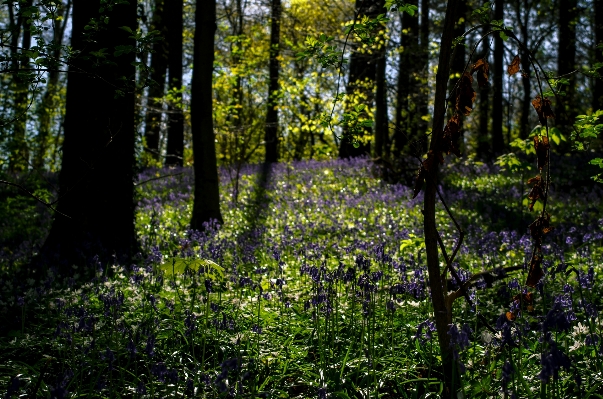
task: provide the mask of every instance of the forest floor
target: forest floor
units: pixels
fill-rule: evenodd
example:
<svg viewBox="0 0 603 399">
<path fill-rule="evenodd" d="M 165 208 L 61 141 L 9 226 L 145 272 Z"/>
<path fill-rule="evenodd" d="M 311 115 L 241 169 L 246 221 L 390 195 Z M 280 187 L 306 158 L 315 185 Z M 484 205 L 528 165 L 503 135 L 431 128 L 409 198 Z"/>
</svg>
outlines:
<svg viewBox="0 0 603 399">
<path fill-rule="evenodd" d="M 2 191 L 6 204 L 0 213 L 0 265 L 4 270 L 0 289 L 0 393 L 8 397 L 135 397 L 414 398 L 437 397 L 443 387 L 438 354 L 423 251 L 422 194 L 412 200 L 412 187 L 383 183 L 375 166 L 367 159 L 344 161 L 280 163 L 263 173 L 260 167 L 244 166 L 237 180 L 235 169 L 221 168 L 223 226 L 208 225 L 204 233 L 188 230 L 192 205 L 192 169 L 147 169 L 139 176 L 137 226 L 141 250 L 134 263 L 75 265 L 96 270 L 96 277 L 88 282 L 50 272 L 42 284 L 14 279 L 8 273 L 37 252 L 52 216 L 32 200 Z M 470 292 L 473 309 L 461 298 L 456 301 L 450 333 L 461 378 L 454 386 L 468 398 L 507 397 L 603 397 L 603 306 L 601 277 L 603 258 L 603 188 L 589 180 L 582 167 L 584 159 L 561 158 L 555 162 L 548 211 L 555 229 L 543 240 L 543 278 L 535 289 L 525 285 L 532 246 L 527 227 L 538 214 L 527 209 L 527 176 L 512 176 L 493 166 L 466 161 L 446 167 L 440 189 L 449 208 L 466 234 L 455 264 L 464 282 L 478 272 L 497 270 L 479 279 Z M 443 207 L 438 206 L 436 216 L 444 244 L 451 249 L 460 236 Z M 493 335 L 475 315 L 479 311 L 496 331 Z M 37 194 L 51 196 L 51 190 L 38 189 Z M 502 274 L 501 269 L 516 266 L 516 270 Z"/>
</svg>

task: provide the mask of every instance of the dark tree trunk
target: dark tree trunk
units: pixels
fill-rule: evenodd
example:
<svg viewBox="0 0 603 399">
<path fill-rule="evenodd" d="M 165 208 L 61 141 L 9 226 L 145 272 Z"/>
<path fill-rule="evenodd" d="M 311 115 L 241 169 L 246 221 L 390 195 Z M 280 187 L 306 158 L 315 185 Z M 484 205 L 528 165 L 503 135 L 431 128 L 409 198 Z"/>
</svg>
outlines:
<svg viewBox="0 0 603 399">
<path fill-rule="evenodd" d="M 59 105 L 57 100 L 57 94 L 60 75 L 57 68 L 52 68 L 48 73 L 46 90 L 43 96 L 41 105 L 38 112 L 39 124 L 39 131 L 36 139 L 37 143 L 36 150 L 33 161 L 33 167 L 38 170 L 44 166 L 44 160 L 48 147 L 48 143 L 52 130 L 53 118 Z M 61 54 L 61 47 L 63 43 L 65 30 L 69 17 L 72 1 L 68 0 L 66 5 L 60 3 L 57 9 L 57 16 L 61 17 L 61 20 L 56 22 L 57 26 L 53 33 L 53 41 L 57 46 L 52 53 L 52 60 L 58 64 Z"/>
<path fill-rule="evenodd" d="M 456 45 L 451 55 L 450 74 L 450 79 L 448 84 L 450 91 L 455 86 L 462 75 L 467 63 L 467 52 L 464 43 Z M 459 37 L 465 33 L 466 22 L 467 18 L 467 0 L 458 0 L 458 5 L 454 17 L 454 38 Z M 464 141 L 462 137 L 464 130 L 464 119 L 461 117 L 459 124 L 459 130 L 461 133 L 461 139 L 458 141 L 462 152 L 464 152 Z M 455 108 L 455 104 L 449 102 L 448 109 L 449 113 L 452 113 Z M 449 101 L 453 101 L 452 97 Z"/>
<path fill-rule="evenodd" d="M 184 116 L 182 112 L 182 95 L 180 90 L 182 86 L 183 74 L 183 0 L 171 0 L 167 9 L 167 36 L 169 52 L 169 69 L 168 88 L 172 89 L 176 89 L 178 93 L 175 97 L 175 101 L 168 103 L 168 122 L 166 158 L 165 164 L 169 166 L 183 166 L 184 144 Z"/>
<path fill-rule="evenodd" d="M 489 84 L 479 89 L 479 131 L 477 139 L 477 143 L 476 154 L 479 159 L 483 160 L 487 160 L 490 158 L 489 119 L 489 109 L 490 103 L 489 99 L 490 93 L 490 88 Z M 479 58 L 487 58 L 490 50 L 490 37 L 486 37 L 482 42 L 482 53 Z M 491 30 L 486 24 L 482 30 L 482 36 Z"/>
<path fill-rule="evenodd" d="M 421 0 L 421 10 L 420 41 L 421 61 L 419 70 L 421 79 L 422 79 L 420 88 L 417 93 L 418 97 L 417 101 L 419 120 L 418 125 L 419 141 L 418 150 L 423 154 L 427 149 L 427 138 L 426 134 L 428 130 L 428 119 L 429 115 L 428 104 L 428 96 L 429 92 L 428 88 L 429 68 L 429 9 L 430 5 L 429 0 Z"/>
<path fill-rule="evenodd" d="M 200 230 L 204 229 L 204 223 L 216 220 L 221 224 L 223 220 L 220 210 L 219 195 L 219 185 L 215 145 L 215 135 L 213 129 L 213 116 L 212 91 L 215 32 L 217 28 L 216 15 L 216 0 L 198 0 L 196 4 L 194 50 L 191 101 L 191 126 L 193 142 L 195 181 L 193 210 L 191 224 L 192 229 Z"/>
<path fill-rule="evenodd" d="M 355 91 L 362 95 L 366 98 L 364 105 L 370 109 L 374 102 L 374 83 L 376 78 L 377 62 L 379 56 L 377 52 L 360 52 L 357 45 L 352 44 L 352 51 L 349 63 L 349 76 L 346 88 L 347 99 L 344 107 L 349 107 L 349 99 L 353 98 Z M 385 0 L 356 0 L 355 7 L 356 18 L 357 22 L 362 20 L 365 16 L 371 19 L 375 18 L 384 11 L 383 5 Z M 344 136 L 340 142 L 339 149 L 339 158 L 346 158 L 370 154 L 370 144 L 362 144 L 356 148 L 350 139 L 350 132 L 344 128 Z M 373 130 L 369 127 L 364 127 L 364 134 L 370 136 Z"/>
<path fill-rule="evenodd" d="M 495 35 L 494 44 L 494 58 L 492 108 L 492 153 L 495 155 L 501 154 L 504 150 L 503 127 L 503 70 L 504 44 L 499 35 Z M 494 20 L 502 20 L 504 17 L 503 7 L 505 2 L 501 0 L 495 0 Z"/>
<path fill-rule="evenodd" d="M 571 73 L 576 69 L 576 33 L 575 29 L 578 18 L 577 0 L 564 0 L 559 2 L 559 37 L 558 60 L 558 75 L 561 76 Z M 557 126 L 567 133 L 571 131 L 574 120 L 576 114 L 574 101 L 575 73 L 565 77 L 570 81 L 569 85 L 563 87 L 566 93 L 562 99 L 560 104 L 558 103 L 556 109 L 556 118 Z"/>
<path fill-rule="evenodd" d="M 57 214 L 42 252 L 48 262 L 48 256 L 57 256 L 61 262 L 62 270 L 69 273 L 73 264 L 83 266 L 84 261 L 95 254 L 105 258 L 115 254 L 119 258 L 129 258 L 136 246 L 134 224 L 135 104 L 134 86 L 124 87 L 122 81 L 130 82 L 135 78 L 134 52 L 116 57 L 109 56 L 112 64 L 103 64 L 95 67 L 95 59 L 81 56 L 73 60 L 70 69 L 91 72 L 102 78 L 82 73 L 73 73 L 68 76 L 62 164 L 59 180 L 60 184 L 58 210 L 70 218 Z M 71 45 L 74 50 L 82 51 L 84 56 L 101 49 L 113 49 L 119 45 L 135 45 L 129 34 L 120 27 L 127 26 L 133 30 L 137 28 L 136 1 L 115 5 L 112 11 L 105 11 L 110 22 L 93 36 L 93 40 L 87 40 L 85 27 L 92 18 L 99 18 L 100 0 L 73 0 L 72 39 Z M 123 91 L 120 96 L 116 87 Z"/>
<path fill-rule="evenodd" d="M 147 111 L 145 119 L 145 135 L 146 147 L 154 160 L 159 160 L 160 156 L 160 137 L 161 123 L 163 112 L 163 106 L 162 99 L 165 93 L 165 83 L 168 60 L 169 49 L 168 45 L 167 10 L 173 6 L 164 0 L 155 0 L 151 29 L 160 31 L 161 39 L 153 43 L 153 52 L 151 55 L 151 77 L 152 81 L 148 93 Z"/>
<path fill-rule="evenodd" d="M 387 79 L 386 75 L 387 55 L 385 47 L 384 45 L 380 52 L 380 58 L 378 59 L 376 73 L 376 94 L 375 99 L 376 103 L 375 112 L 375 156 L 380 157 L 387 156 L 387 145 L 389 134 L 388 130 L 387 101 Z"/>
<path fill-rule="evenodd" d="M 532 108 L 531 101 L 531 83 L 530 79 L 531 71 L 531 66 L 529 62 L 529 54 L 523 47 L 520 53 L 521 65 L 523 69 L 522 74 L 522 81 L 523 97 L 521 105 L 520 124 L 520 139 L 526 139 L 531 131 L 530 120 L 529 116 Z M 523 0 L 523 4 L 518 0 L 515 3 L 516 18 L 519 24 L 522 42 L 527 45 L 529 42 L 528 26 L 529 18 L 529 10 L 527 0 Z"/>
<path fill-rule="evenodd" d="M 416 139 L 415 133 L 417 126 L 414 125 L 416 114 L 416 104 L 410 98 L 414 99 L 418 88 L 416 84 L 416 78 L 421 66 L 417 61 L 419 32 L 418 18 L 403 12 L 402 19 L 401 46 L 404 50 L 400 52 L 397 85 L 397 100 L 395 112 L 394 155 L 398 160 L 410 142 Z M 416 6 L 416 1 L 409 3 Z"/>
<path fill-rule="evenodd" d="M 427 173 L 424 197 L 424 230 L 427 264 L 433 309 L 435 315 L 436 327 L 444 371 L 445 388 L 442 398 L 457 398 L 452 385 L 453 377 L 454 361 L 449 343 L 448 331 L 452 316 L 452 309 L 448 309 L 442 282 L 437 242 L 438 233 L 435 216 L 436 194 L 436 189 L 438 182 L 438 162 L 436 161 Z M 440 149 L 446 111 L 446 95 L 449 76 L 449 70 L 452 42 L 454 38 L 455 19 L 457 4 L 461 2 L 457 0 L 448 0 L 444 28 L 441 41 L 438 68 L 436 76 L 436 87 L 434 103 L 433 130 L 432 139 L 430 145 L 430 150 L 436 152 Z"/>
<path fill-rule="evenodd" d="M 270 47 L 269 72 L 269 82 L 267 108 L 265 131 L 265 163 L 272 163 L 277 162 L 279 157 L 278 148 L 278 112 L 277 108 L 278 100 L 278 93 L 280 89 L 279 80 L 280 62 L 278 59 L 280 52 L 280 28 L 282 8 L 281 5 L 281 0 L 272 0 L 271 5 L 271 24 Z"/>
<path fill-rule="evenodd" d="M 594 0 L 595 16 L 594 22 L 595 44 L 603 44 L 603 0 Z M 593 99 L 593 111 L 600 109 L 603 109 L 603 78 L 598 78 L 594 80 Z M 595 63 L 603 63 L 603 48 L 595 48 Z M 603 69 L 598 72 L 603 76 Z"/>
<path fill-rule="evenodd" d="M 19 71 L 14 73 L 15 101 L 15 121 L 13 125 L 13 134 L 11 146 L 11 152 L 9 160 L 9 169 L 14 172 L 18 172 L 27 170 L 29 162 L 29 150 L 26 135 L 26 126 L 27 116 L 30 100 L 28 95 L 29 87 L 27 80 L 21 76 Z M 31 23 L 27 23 L 28 17 L 24 15 L 24 11 L 32 6 L 32 0 L 28 0 L 20 4 L 17 26 L 23 27 L 22 49 L 20 53 L 24 53 L 31 48 Z M 12 65 L 18 69 L 25 69 L 29 68 L 29 57 L 22 55 L 21 62 L 16 62 Z"/>
</svg>

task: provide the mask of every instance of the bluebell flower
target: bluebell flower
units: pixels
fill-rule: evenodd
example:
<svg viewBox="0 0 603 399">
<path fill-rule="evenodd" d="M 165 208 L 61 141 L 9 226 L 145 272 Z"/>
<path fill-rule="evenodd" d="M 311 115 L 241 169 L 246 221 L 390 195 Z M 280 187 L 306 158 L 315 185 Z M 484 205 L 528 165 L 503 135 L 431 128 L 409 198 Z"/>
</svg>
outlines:
<svg viewBox="0 0 603 399">
<path fill-rule="evenodd" d="M 252 332 L 256 333 L 257 334 L 261 334 L 262 332 L 262 328 L 257 325 L 253 325 L 252 328 Z"/>
<path fill-rule="evenodd" d="M 155 336 L 151 334 L 151 335 L 148 336 L 146 346 L 146 352 L 148 356 L 153 357 L 155 354 L 155 350 L 154 352 L 156 340 Z"/>
<path fill-rule="evenodd" d="M 146 386 L 142 381 L 140 381 L 137 386 L 136 391 L 137 394 L 140 395 L 144 395 L 147 393 Z"/>
<path fill-rule="evenodd" d="M 506 387 L 511 380 L 514 373 L 514 369 L 512 365 L 509 361 L 506 361 L 502 368 L 502 379 L 503 387 L 507 388 Z"/>
<path fill-rule="evenodd" d="M 553 341 L 549 341 L 549 349 L 541 355 L 541 364 L 542 368 L 539 377 L 542 381 L 548 381 L 552 377 L 557 380 L 558 378 L 561 367 L 567 371 L 571 368 L 571 363 L 569 357 L 559 349 Z"/>
</svg>

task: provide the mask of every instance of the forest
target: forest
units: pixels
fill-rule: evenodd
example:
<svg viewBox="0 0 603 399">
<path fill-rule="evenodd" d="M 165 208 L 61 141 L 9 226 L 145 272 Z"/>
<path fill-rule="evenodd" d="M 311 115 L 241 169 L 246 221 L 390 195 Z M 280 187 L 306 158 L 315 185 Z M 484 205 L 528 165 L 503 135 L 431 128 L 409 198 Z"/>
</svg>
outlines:
<svg viewBox="0 0 603 399">
<path fill-rule="evenodd" d="M 0 395 L 4 398 L 413 398 L 603 398 L 603 223 L 603 0 L 1 0 L 0 5 Z"/>
</svg>

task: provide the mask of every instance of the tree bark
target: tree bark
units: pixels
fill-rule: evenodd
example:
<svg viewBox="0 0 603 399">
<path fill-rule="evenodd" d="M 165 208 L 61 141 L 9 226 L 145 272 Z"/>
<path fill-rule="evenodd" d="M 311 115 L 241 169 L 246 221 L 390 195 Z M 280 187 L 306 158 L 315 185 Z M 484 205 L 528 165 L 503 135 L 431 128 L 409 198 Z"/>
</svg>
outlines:
<svg viewBox="0 0 603 399">
<path fill-rule="evenodd" d="M 416 108 L 416 103 L 410 99 L 415 98 L 416 92 L 419 87 L 415 84 L 419 68 L 421 64 L 417 62 L 417 56 L 419 49 L 419 28 L 417 16 L 412 16 L 405 12 L 402 16 L 402 22 L 401 43 L 402 51 L 400 51 L 397 86 L 397 100 L 395 112 L 394 154 L 395 158 L 399 159 L 406 148 L 411 141 L 416 139 L 415 135 L 417 126 L 415 126 Z M 416 1 L 409 3 L 410 4 L 416 5 Z"/>
<path fill-rule="evenodd" d="M 84 266 L 84 262 L 95 254 L 105 259 L 114 254 L 120 260 L 130 257 L 136 246 L 134 223 L 135 107 L 134 83 L 135 69 L 132 64 L 135 60 L 134 52 L 113 57 L 115 46 L 136 44 L 121 27 L 126 26 L 135 31 L 137 26 L 136 1 L 115 5 L 112 10 L 105 13 L 109 22 L 88 41 L 86 26 L 92 18 L 99 18 L 100 0 L 74 0 L 72 23 L 72 49 L 84 52 L 71 62 L 69 70 L 91 72 L 68 74 L 62 163 L 62 167 L 59 177 L 59 194 L 58 211 L 67 216 L 56 215 L 42 252 L 47 261 L 53 260 L 53 265 L 59 264 L 64 272 L 72 273 L 71 265 Z M 95 58 L 90 52 L 108 48 L 109 64 L 100 62 L 97 66 Z M 125 88 L 123 81 L 131 83 Z M 58 257 L 58 262 L 49 258 Z"/>
<path fill-rule="evenodd" d="M 278 112 L 277 108 L 278 102 L 278 93 L 280 89 L 279 81 L 280 63 L 279 59 L 280 49 L 280 26 L 282 9 L 281 0 L 272 0 L 271 5 L 271 24 L 270 47 L 269 74 L 269 82 L 267 108 L 265 131 L 265 163 L 272 163 L 277 162 L 279 157 L 278 148 Z"/>
<path fill-rule="evenodd" d="M 191 102 L 191 126 L 193 142 L 195 181 L 193 210 L 191 224 L 192 229 L 200 230 L 204 229 L 204 223 L 216 220 L 220 223 L 224 222 L 220 211 L 219 194 L 219 187 L 215 143 L 215 136 L 213 128 L 213 116 L 212 91 L 215 32 L 217 28 L 216 15 L 216 0 L 197 0 L 196 5 L 194 47 Z"/>
<path fill-rule="evenodd" d="M 523 98 L 521 103 L 520 124 L 520 138 L 523 139 L 527 138 L 531 129 L 529 117 L 532 106 L 531 105 L 531 83 L 530 79 L 531 73 L 531 66 L 529 62 L 529 53 L 522 47 L 520 53 L 521 65 L 523 69 L 522 74 L 522 82 Z M 514 3 L 516 18 L 518 22 L 522 42 L 528 46 L 529 40 L 528 26 L 529 20 L 529 9 L 527 0 L 516 0 Z"/>
<path fill-rule="evenodd" d="M 167 9 L 171 8 L 171 4 L 165 4 L 165 0 L 155 0 L 151 28 L 160 32 L 161 39 L 153 43 L 153 52 L 151 55 L 151 84 L 148 91 L 148 95 L 147 110 L 145 120 L 145 135 L 146 147 L 153 159 L 159 160 L 160 156 L 160 134 L 163 111 L 163 106 L 162 99 L 165 93 L 165 83 L 169 52 L 167 22 Z"/>
<path fill-rule="evenodd" d="M 477 139 L 476 156 L 482 160 L 487 160 L 490 158 L 489 133 L 489 109 L 490 103 L 489 99 L 490 93 L 490 86 L 489 84 L 479 89 L 479 133 Z M 487 58 L 490 48 L 490 38 L 486 37 L 482 42 L 482 55 L 478 58 Z M 486 24 L 482 30 L 482 35 L 483 35 L 490 31 L 490 27 Z"/>
<path fill-rule="evenodd" d="M 603 0 L 594 0 L 595 16 L 594 23 L 595 45 L 603 44 Z M 594 80 L 593 97 L 593 111 L 600 109 L 603 109 L 603 78 L 597 78 Z M 595 63 L 603 63 L 603 48 L 595 48 Z M 603 69 L 598 71 L 603 77 Z"/>
<path fill-rule="evenodd" d="M 371 52 L 360 52 L 356 44 L 351 44 L 352 50 L 349 63 L 349 74 L 348 83 L 346 87 L 346 102 L 344 106 L 347 108 L 350 106 L 350 100 L 358 93 L 366 99 L 362 102 L 368 109 L 372 108 L 374 101 L 374 87 L 376 75 L 378 55 L 375 51 Z M 356 22 L 361 21 L 365 16 L 371 19 L 375 18 L 384 11 L 383 5 L 385 0 L 356 0 L 355 6 Z M 370 154 L 370 144 L 362 144 L 356 149 L 349 139 L 349 131 L 344 128 L 344 136 L 339 144 L 339 158 L 347 158 Z M 372 135 L 373 132 L 371 127 L 364 127 L 364 135 Z"/>
<path fill-rule="evenodd" d="M 168 109 L 167 154 L 165 162 L 166 166 L 183 166 L 184 162 L 184 117 L 182 107 L 182 96 L 181 92 L 183 77 L 183 0 L 171 0 L 167 9 L 167 36 L 169 52 L 168 68 L 169 66 L 168 88 L 177 91 L 174 102 L 168 102 Z"/>
<path fill-rule="evenodd" d="M 448 331 L 452 316 L 451 309 L 447 308 L 443 283 L 441 278 L 437 239 L 438 235 L 435 216 L 436 192 L 439 165 L 437 159 L 427 173 L 424 197 L 424 231 L 429 282 L 438 338 L 442 359 L 446 387 L 442 397 L 451 398 L 456 397 L 452 387 L 453 373 L 453 359 L 449 341 Z M 435 153 L 440 150 L 446 110 L 446 95 L 449 76 L 449 70 L 452 42 L 454 38 L 455 18 L 457 5 L 462 1 L 456 0 L 449 0 L 447 6 L 443 32 L 440 44 L 440 51 L 436 81 L 436 86 L 434 106 L 432 138 L 429 149 Z"/>
<path fill-rule="evenodd" d="M 492 107 L 492 152 L 495 156 L 501 154 L 504 150 L 503 125 L 503 69 L 504 45 L 503 41 L 499 35 L 495 35 L 494 42 L 494 55 Z M 501 0 L 495 0 L 494 20 L 502 20 L 504 17 L 504 10 L 503 12 L 504 2 Z"/>
<path fill-rule="evenodd" d="M 423 119 L 429 117 L 428 102 L 428 98 L 429 90 L 427 89 L 429 76 L 429 33 L 430 29 L 429 24 L 429 12 L 430 4 L 429 0 L 421 0 L 420 33 L 420 45 L 421 59 L 419 71 L 422 79 L 421 86 L 417 93 L 418 111 L 419 120 L 418 123 L 419 142 L 418 149 L 422 154 L 426 151 L 428 142 L 426 134 L 428 130 L 428 120 Z"/>
<path fill-rule="evenodd" d="M 387 109 L 387 81 L 386 77 L 387 55 L 384 44 L 380 52 L 380 57 L 377 62 L 376 75 L 376 94 L 375 99 L 376 103 L 375 112 L 375 156 L 380 157 L 387 156 L 387 144 L 389 136 Z"/>
<path fill-rule="evenodd" d="M 573 72 L 576 68 L 576 33 L 575 29 L 578 18 L 577 0 L 565 0 L 559 2 L 559 37 L 558 60 L 558 76 L 562 76 Z M 556 125 L 567 133 L 571 131 L 576 114 L 574 102 L 575 78 L 575 73 L 565 77 L 570 81 L 569 85 L 563 87 L 566 94 L 556 108 Z"/>
</svg>

